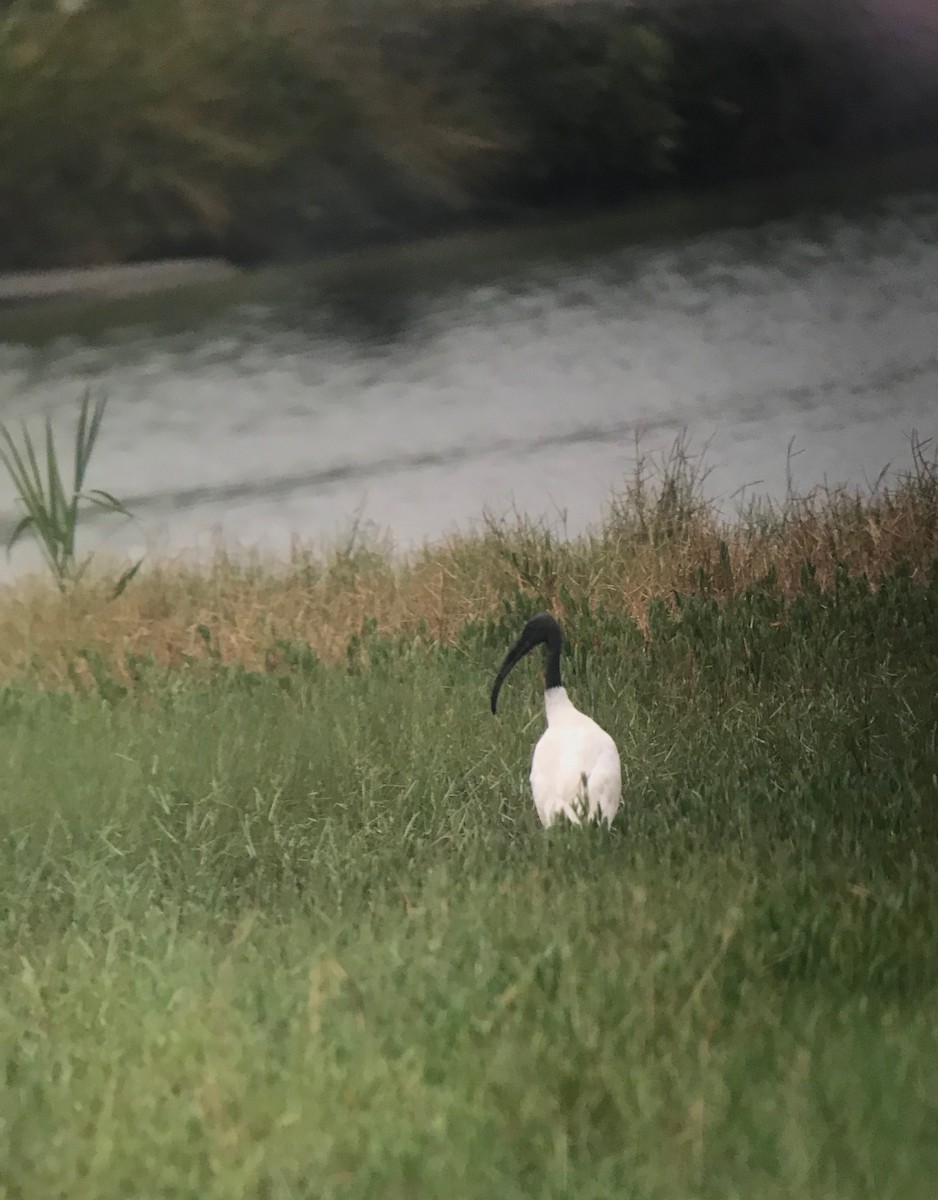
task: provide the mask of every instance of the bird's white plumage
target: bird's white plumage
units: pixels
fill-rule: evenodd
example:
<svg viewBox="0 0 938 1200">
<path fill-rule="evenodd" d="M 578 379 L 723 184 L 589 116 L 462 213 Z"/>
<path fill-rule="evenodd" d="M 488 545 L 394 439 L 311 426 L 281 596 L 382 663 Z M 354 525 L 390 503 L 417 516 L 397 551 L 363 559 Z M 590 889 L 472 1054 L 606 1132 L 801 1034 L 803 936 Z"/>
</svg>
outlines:
<svg viewBox="0 0 938 1200">
<path fill-rule="evenodd" d="M 612 738 L 592 719 L 574 707 L 563 687 L 553 687 L 545 691 L 545 707 L 548 727 L 536 745 L 532 760 L 530 780 L 535 807 L 542 823 L 546 828 L 562 815 L 578 825 L 585 816 L 588 821 L 601 818 L 611 822 L 621 802 L 621 769 L 618 751 Z"/>
</svg>

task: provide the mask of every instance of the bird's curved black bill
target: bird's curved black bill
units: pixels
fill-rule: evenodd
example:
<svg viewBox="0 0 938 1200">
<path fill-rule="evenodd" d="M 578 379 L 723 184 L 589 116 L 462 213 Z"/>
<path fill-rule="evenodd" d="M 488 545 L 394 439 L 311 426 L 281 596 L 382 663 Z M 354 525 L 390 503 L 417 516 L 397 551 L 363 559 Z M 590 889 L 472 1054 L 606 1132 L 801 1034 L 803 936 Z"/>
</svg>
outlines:
<svg viewBox="0 0 938 1200">
<path fill-rule="evenodd" d="M 494 715 L 497 711 L 497 701 L 500 690 L 505 679 L 516 664 L 537 644 L 522 636 L 509 650 L 497 674 L 491 693 L 491 710 Z"/>
</svg>

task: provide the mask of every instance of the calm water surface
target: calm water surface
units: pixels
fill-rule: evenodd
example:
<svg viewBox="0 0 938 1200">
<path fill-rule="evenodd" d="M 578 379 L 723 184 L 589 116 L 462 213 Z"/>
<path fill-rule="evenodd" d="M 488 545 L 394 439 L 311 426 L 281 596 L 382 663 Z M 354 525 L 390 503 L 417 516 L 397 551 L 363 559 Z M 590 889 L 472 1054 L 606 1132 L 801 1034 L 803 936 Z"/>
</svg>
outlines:
<svg viewBox="0 0 938 1200">
<path fill-rule="evenodd" d="M 517 509 L 576 531 L 600 519 L 605 502 L 634 464 L 636 436 L 649 453 L 666 448 L 683 430 L 712 469 L 707 489 L 731 510 L 740 491 L 783 494 L 790 441 L 795 485 L 872 480 L 888 464 L 907 466 L 909 434 L 938 434 L 938 194 L 917 194 L 884 201 L 854 216 L 817 214 L 658 245 L 626 248 L 580 237 L 574 253 L 541 238 L 536 252 L 504 256 L 505 239 L 465 241 L 455 260 L 409 268 L 405 255 L 318 274 L 312 266 L 284 277 L 264 294 L 198 304 L 180 294 L 111 317 L 113 328 L 83 336 L 65 332 L 50 313 L 43 335 L 24 341 L 8 333 L 0 346 L 0 417 L 51 417 L 66 435 L 82 387 L 105 388 L 111 401 L 88 483 L 119 494 L 137 514 L 134 525 L 102 519 L 87 529 L 87 544 L 127 551 L 206 552 L 218 541 L 282 554 L 294 538 L 319 544 L 345 535 L 354 523 L 372 523 L 404 546 Z M 5 479 L 0 482 L 0 523 L 8 529 L 16 509 Z M 29 550 L 17 550 L 3 571 L 33 567 Z"/>
</svg>

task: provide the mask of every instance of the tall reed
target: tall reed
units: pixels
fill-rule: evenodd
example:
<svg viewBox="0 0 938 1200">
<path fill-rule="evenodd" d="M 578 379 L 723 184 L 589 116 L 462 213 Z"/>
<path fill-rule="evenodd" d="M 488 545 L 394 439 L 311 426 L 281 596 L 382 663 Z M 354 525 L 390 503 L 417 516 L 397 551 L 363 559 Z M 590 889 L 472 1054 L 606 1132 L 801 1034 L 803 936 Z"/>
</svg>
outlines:
<svg viewBox="0 0 938 1200">
<path fill-rule="evenodd" d="M 44 448 L 23 424 L 19 446 L 5 423 L 0 423 L 0 460 L 8 473 L 25 512 L 8 538 L 8 552 L 28 533 L 34 538 L 60 590 L 64 591 L 82 577 L 91 560 L 90 554 L 79 560 L 76 550 L 76 540 L 83 503 L 130 518 L 131 514 L 117 498 L 102 489 L 84 490 L 86 473 L 98 437 L 106 406 L 106 397 L 102 394 L 93 401 L 88 389 L 81 398 L 73 448 L 73 482 L 70 490 L 66 489 L 50 417 L 46 418 Z M 121 574 L 113 594 L 119 595 L 140 568 L 142 559 Z"/>
</svg>

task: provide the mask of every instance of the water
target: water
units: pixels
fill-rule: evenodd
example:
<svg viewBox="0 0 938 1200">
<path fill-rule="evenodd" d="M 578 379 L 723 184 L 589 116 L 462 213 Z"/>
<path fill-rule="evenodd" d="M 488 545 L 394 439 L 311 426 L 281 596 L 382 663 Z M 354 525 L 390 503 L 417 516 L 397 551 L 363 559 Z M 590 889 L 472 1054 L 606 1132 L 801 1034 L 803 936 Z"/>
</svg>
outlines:
<svg viewBox="0 0 938 1200">
<path fill-rule="evenodd" d="M 730 509 L 743 493 L 783 494 L 789 468 L 799 489 L 822 481 L 864 484 L 888 465 L 907 466 L 911 431 L 927 438 L 938 430 L 938 194 L 915 194 L 879 202 L 857 215 L 814 214 L 649 246 L 624 248 L 585 224 L 571 244 L 547 234 L 530 247 L 483 235 L 457 243 L 296 271 L 260 286 L 213 293 L 210 302 L 179 293 L 142 309 L 111 309 L 107 328 L 77 336 L 55 311 L 37 317 L 43 335 L 23 341 L 7 332 L 0 348 L 0 417 L 49 415 L 66 434 L 82 387 L 105 388 L 111 401 L 88 482 L 124 498 L 138 520 L 130 525 L 106 517 L 87 527 L 86 546 L 104 543 L 115 552 L 204 553 L 219 542 L 284 554 L 294 538 L 321 545 L 364 525 L 389 531 L 399 547 L 474 527 L 485 513 L 541 516 L 572 534 L 599 520 L 604 504 L 634 464 L 636 436 L 648 453 L 667 447 L 685 429 L 692 447 L 707 447 L 708 491 Z M 0 514 L 8 529 L 16 510 L 6 479 L 0 482 Z M 35 556 L 18 548 L 5 570 L 32 568 Z"/>
</svg>

